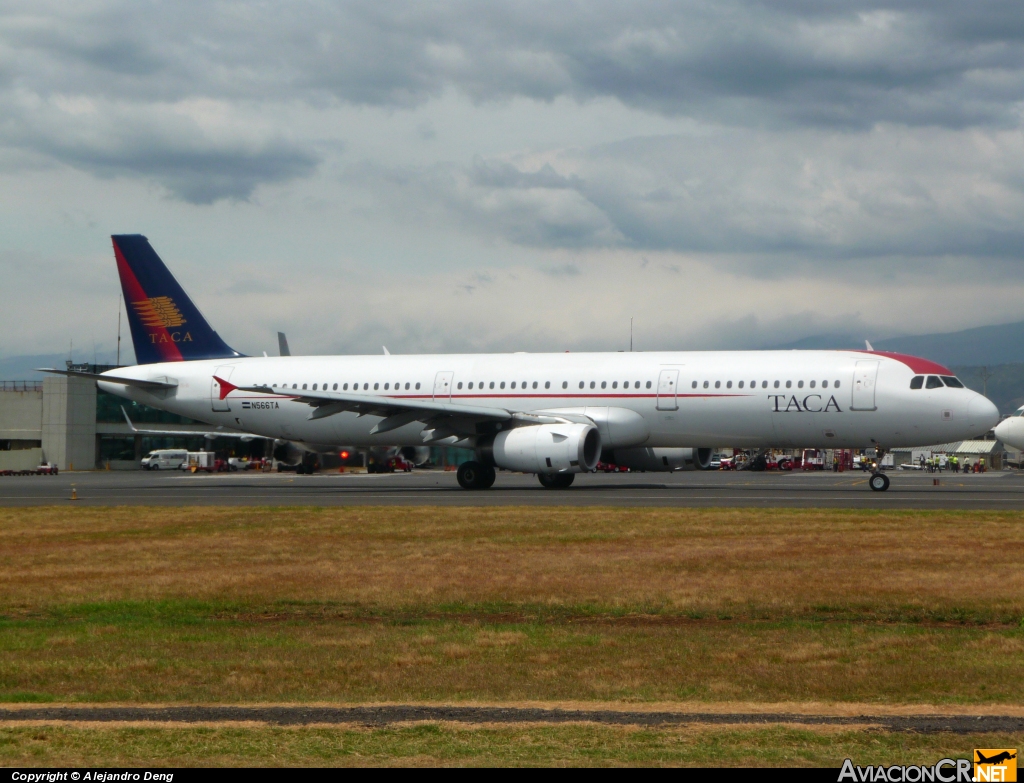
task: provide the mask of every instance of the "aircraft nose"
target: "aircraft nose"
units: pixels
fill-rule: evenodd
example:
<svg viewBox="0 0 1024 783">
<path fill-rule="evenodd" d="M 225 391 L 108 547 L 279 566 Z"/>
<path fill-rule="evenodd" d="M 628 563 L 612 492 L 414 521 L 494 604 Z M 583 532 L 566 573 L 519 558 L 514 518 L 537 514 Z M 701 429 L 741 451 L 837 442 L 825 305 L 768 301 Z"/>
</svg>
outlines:
<svg viewBox="0 0 1024 783">
<path fill-rule="evenodd" d="M 999 412 L 995 405 L 988 399 L 981 395 L 976 395 L 970 402 L 968 408 L 968 419 L 972 426 L 976 427 L 980 432 L 983 427 L 986 432 L 994 427 L 999 423 L 1000 417 Z"/>
<path fill-rule="evenodd" d="M 1009 418 L 1000 422 L 994 429 L 994 433 L 998 439 L 1005 440 L 1005 437 L 1009 430 Z"/>
</svg>

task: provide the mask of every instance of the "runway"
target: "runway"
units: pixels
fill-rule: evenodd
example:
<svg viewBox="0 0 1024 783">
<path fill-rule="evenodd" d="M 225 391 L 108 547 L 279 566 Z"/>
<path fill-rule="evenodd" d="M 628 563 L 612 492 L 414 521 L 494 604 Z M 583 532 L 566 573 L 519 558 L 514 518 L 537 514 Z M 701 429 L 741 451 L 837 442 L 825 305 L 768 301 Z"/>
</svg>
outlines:
<svg viewBox="0 0 1024 783">
<path fill-rule="evenodd" d="M 701 507 L 800 507 L 1018 510 L 1024 506 L 1024 472 L 1012 471 L 965 475 L 890 472 L 891 488 L 886 492 L 871 492 L 865 473 L 809 473 L 689 472 L 658 474 L 647 473 L 578 475 L 571 489 L 546 491 L 533 476 L 500 472 L 492 490 L 468 491 L 459 488 L 454 471 L 424 470 L 405 474 L 372 475 L 345 473 L 323 473 L 308 477 L 285 473 L 186 474 L 181 472 L 107 471 L 62 473 L 58 476 L 0 477 L 0 506 L 30 506 L 58 504 L 187 506 L 194 505 L 282 506 L 415 505 L 511 505 Z M 73 489 L 79 500 L 70 501 Z"/>
</svg>

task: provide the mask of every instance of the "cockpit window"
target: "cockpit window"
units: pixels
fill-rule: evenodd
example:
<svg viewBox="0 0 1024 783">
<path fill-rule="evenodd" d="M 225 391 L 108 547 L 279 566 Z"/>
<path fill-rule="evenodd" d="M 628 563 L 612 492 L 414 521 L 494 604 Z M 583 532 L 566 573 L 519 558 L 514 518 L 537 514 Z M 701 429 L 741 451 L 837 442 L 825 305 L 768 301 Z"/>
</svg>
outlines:
<svg viewBox="0 0 1024 783">
<path fill-rule="evenodd" d="M 1020 417 L 1024 417 L 1024 408 L 1022 408 L 1017 411 L 1015 415 Z"/>
<path fill-rule="evenodd" d="M 954 388 L 964 388 L 964 384 L 957 378 L 952 376 L 942 376 L 942 380 L 945 382 L 946 386 Z"/>
<path fill-rule="evenodd" d="M 922 388 L 924 380 L 924 376 L 916 376 L 911 379 L 910 385 L 910 389 L 914 390 L 918 390 Z"/>
<path fill-rule="evenodd" d="M 941 380 L 938 376 L 928 376 L 926 383 L 926 388 L 931 389 L 942 388 L 943 384 Z"/>
</svg>

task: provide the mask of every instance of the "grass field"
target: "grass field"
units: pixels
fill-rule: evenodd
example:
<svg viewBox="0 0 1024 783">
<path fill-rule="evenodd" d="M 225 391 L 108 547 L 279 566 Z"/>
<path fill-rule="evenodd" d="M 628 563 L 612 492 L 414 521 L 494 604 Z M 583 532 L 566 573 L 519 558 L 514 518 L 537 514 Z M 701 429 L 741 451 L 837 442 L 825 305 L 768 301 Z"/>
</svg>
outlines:
<svg viewBox="0 0 1024 783">
<path fill-rule="evenodd" d="M 809 510 L 445 509 L 71 508 L 0 510 L 0 701 L 80 703 L 456 702 L 791 703 L 964 706 L 1024 705 L 1024 569 L 1024 513 Z M 565 726 L 485 729 L 408 727 L 383 730 L 232 728 L 191 729 L 46 727 L 44 743 L 28 728 L 0 728 L 0 764 L 34 757 L 93 759 L 108 751 L 164 758 L 174 747 L 188 760 L 250 758 L 255 763 L 275 763 L 267 753 L 280 743 L 280 763 L 385 762 L 390 742 L 396 763 L 520 763 L 502 749 L 515 736 L 537 751 L 526 763 L 711 763 L 708 749 L 732 729 L 641 730 Z M 879 754 L 896 747 L 876 735 L 776 728 L 734 730 L 759 763 L 834 762 L 843 743 L 878 742 Z M 900 749 L 936 748 L 948 739 L 902 737 Z M 320 756 L 323 737 L 333 737 L 330 754 Z M 604 750 L 577 751 L 576 742 Z"/>
</svg>

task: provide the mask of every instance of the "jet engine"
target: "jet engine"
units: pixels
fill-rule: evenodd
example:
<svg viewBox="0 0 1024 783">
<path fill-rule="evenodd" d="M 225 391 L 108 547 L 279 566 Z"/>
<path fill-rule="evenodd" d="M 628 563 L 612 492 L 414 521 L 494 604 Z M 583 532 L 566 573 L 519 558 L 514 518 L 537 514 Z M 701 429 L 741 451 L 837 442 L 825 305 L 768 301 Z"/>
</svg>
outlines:
<svg viewBox="0 0 1024 783">
<path fill-rule="evenodd" d="M 563 424 L 532 425 L 519 427 L 497 434 L 488 448 L 483 450 L 497 467 L 530 473 L 575 473 L 590 472 L 596 467 L 601 455 L 601 439 L 597 428 L 590 424 L 568 422 Z"/>
<path fill-rule="evenodd" d="M 606 462 L 639 471 L 666 472 L 681 470 L 709 470 L 713 450 L 709 448 L 639 448 L 620 448 L 605 452 L 602 459 Z"/>
</svg>

